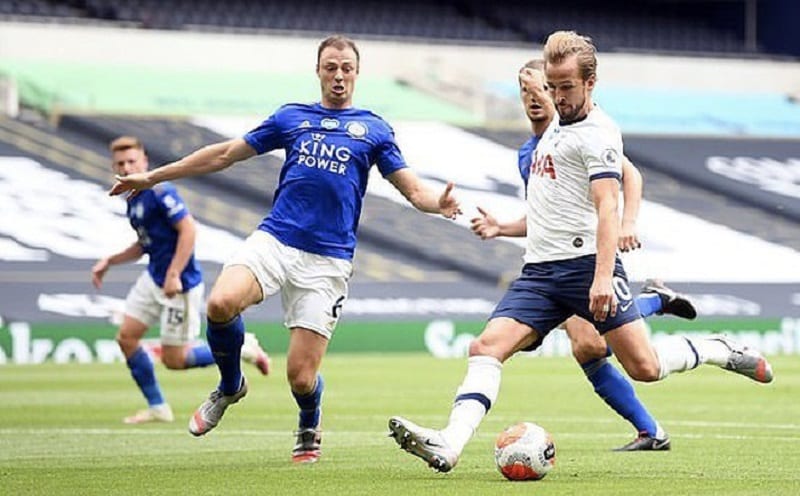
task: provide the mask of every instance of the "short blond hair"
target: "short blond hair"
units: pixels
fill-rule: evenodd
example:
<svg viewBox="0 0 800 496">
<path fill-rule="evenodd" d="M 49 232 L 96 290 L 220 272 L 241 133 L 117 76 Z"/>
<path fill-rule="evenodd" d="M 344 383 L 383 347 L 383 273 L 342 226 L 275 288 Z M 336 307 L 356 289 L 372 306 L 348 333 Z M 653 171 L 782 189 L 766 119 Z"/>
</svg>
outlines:
<svg viewBox="0 0 800 496">
<path fill-rule="evenodd" d="M 525 68 L 530 69 L 542 71 L 544 70 L 545 60 L 538 58 L 529 60 L 520 68 L 518 72 L 522 72 Z"/>
<path fill-rule="evenodd" d="M 577 34 L 575 31 L 556 31 L 549 35 L 544 47 L 543 53 L 546 63 L 555 64 L 563 62 L 566 58 L 572 55 L 576 55 L 580 73 L 583 80 L 586 81 L 592 76 L 596 76 L 597 61 L 596 58 L 596 49 L 590 37 Z"/>
<path fill-rule="evenodd" d="M 130 149 L 136 149 L 144 151 L 144 147 L 141 141 L 137 138 L 133 136 L 122 136 L 110 141 L 109 148 L 112 153 L 120 151 L 124 151 Z"/>
</svg>

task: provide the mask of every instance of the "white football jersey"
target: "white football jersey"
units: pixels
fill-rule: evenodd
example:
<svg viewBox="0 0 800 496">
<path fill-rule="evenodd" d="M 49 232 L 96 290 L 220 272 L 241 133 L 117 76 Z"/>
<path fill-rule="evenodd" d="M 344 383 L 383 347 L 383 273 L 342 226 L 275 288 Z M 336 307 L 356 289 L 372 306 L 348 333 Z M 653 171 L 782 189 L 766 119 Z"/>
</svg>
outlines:
<svg viewBox="0 0 800 496">
<path fill-rule="evenodd" d="M 591 197 L 590 182 L 594 179 L 613 177 L 621 181 L 623 148 L 621 134 L 617 126 L 606 113 L 598 107 L 594 107 L 583 120 L 562 126 L 555 118 L 539 141 L 532 161 L 527 190 L 527 243 L 524 258 L 525 263 L 534 263 L 570 259 L 596 253 L 597 214 Z"/>
</svg>

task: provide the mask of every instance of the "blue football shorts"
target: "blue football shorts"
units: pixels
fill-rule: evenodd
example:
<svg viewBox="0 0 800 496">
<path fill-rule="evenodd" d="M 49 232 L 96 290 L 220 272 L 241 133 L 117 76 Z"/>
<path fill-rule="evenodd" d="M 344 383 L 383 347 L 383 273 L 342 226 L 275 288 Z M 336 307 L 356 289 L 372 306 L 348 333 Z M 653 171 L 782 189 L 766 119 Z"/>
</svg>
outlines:
<svg viewBox="0 0 800 496">
<path fill-rule="evenodd" d="M 572 315 L 577 315 L 593 323 L 601 335 L 609 331 L 640 318 L 640 313 L 629 287 L 626 274 L 620 259 L 616 257 L 613 279 L 613 285 L 618 301 L 616 316 L 608 316 L 604 322 L 595 321 L 589 310 L 589 291 L 593 281 L 596 255 L 588 255 L 579 258 L 541 263 L 529 263 L 524 266 L 520 275 L 510 286 L 491 314 L 490 319 L 501 317 L 511 318 L 529 326 L 536 330 L 542 338 Z"/>
</svg>

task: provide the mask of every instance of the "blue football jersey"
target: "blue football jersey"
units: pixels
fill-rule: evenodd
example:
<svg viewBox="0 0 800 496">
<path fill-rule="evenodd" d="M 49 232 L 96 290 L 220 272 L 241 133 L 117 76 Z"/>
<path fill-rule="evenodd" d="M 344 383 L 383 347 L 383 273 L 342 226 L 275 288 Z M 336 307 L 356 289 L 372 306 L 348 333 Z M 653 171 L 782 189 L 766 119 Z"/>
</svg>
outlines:
<svg viewBox="0 0 800 496">
<path fill-rule="evenodd" d="M 173 226 L 189 214 L 188 209 L 173 185 L 167 182 L 157 185 L 151 189 L 143 190 L 128 200 L 127 213 L 130 224 L 137 233 L 138 241 L 149 258 L 148 272 L 158 286 L 163 287 L 167 270 L 172 260 L 177 245 L 178 233 Z M 202 282 L 202 273 L 193 253 L 181 274 L 181 280 L 184 293 Z"/>
<path fill-rule="evenodd" d="M 396 144 L 392 128 L 380 117 L 370 111 L 354 108 L 337 110 L 325 108 L 317 104 L 289 104 L 280 108 L 260 125 L 244 136 L 245 141 L 260 154 L 276 149 L 284 149 L 287 158 L 281 169 L 272 210 L 259 225 L 259 229 L 268 232 L 285 244 L 307 252 L 344 259 L 352 259 L 356 244 L 356 234 L 371 166 L 375 164 L 384 177 L 407 166 Z"/>
<path fill-rule="evenodd" d="M 534 152 L 538 144 L 540 137 L 533 135 L 518 149 L 518 165 L 520 174 L 527 191 L 527 186 Z"/>
</svg>

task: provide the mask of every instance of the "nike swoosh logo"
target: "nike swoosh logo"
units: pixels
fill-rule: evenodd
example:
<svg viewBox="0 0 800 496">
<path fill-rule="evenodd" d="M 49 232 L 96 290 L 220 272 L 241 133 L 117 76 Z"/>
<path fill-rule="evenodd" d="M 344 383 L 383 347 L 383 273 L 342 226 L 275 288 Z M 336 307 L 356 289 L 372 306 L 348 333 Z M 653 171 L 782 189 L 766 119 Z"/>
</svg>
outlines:
<svg viewBox="0 0 800 496">
<path fill-rule="evenodd" d="M 632 305 L 633 304 L 633 300 L 631 300 L 626 304 L 621 304 L 619 307 L 622 312 L 624 312 L 628 310 Z"/>
<path fill-rule="evenodd" d="M 653 450 L 657 450 L 662 448 L 669 443 L 669 440 L 655 440 L 653 444 Z"/>
<path fill-rule="evenodd" d="M 443 447 L 443 446 L 437 443 L 431 442 L 431 440 L 429 439 L 425 439 L 423 442 L 423 444 L 430 447 L 439 448 Z"/>
</svg>

